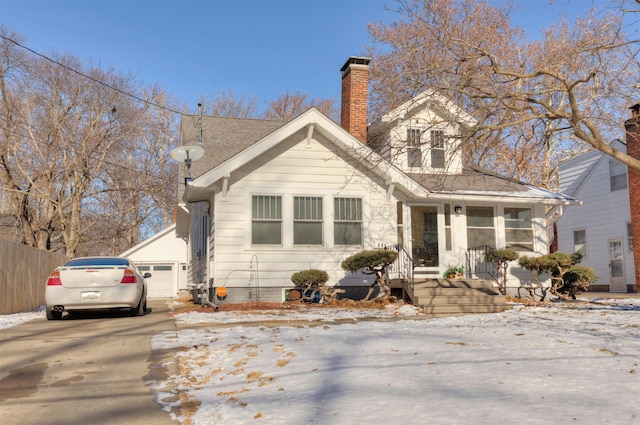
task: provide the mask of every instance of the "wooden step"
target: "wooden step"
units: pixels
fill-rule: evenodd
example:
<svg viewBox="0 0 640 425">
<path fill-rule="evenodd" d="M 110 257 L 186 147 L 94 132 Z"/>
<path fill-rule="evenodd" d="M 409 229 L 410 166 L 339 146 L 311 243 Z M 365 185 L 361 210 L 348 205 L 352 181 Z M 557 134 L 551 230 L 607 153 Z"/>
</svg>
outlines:
<svg viewBox="0 0 640 425">
<path fill-rule="evenodd" d="M 506 303 L 505 296 L 501 294 L 491 281 L 482 279 L 438 279 L 424 279 L 416 282 L 412 285 L 407 285 L 406 289 L 414 304 L 422 309 L 425 314 L 435 316 L 492 313 L 504 311 L 512 307 Z"/>
<path fill-rule="evenodd" d="M 510 306 L 504 305 L 447 305 L 425 306 L 420 306 L 424 314 L 433 315 L 456 315 L 471 314 L 494 313 L 502 312 L 511 308 Z"/>
<path fill-rule="evenodd" d="M 498 296 L 476 296 L 472 295 L 464 296 L 416 296 L 417 304 L 430 306 L 435 305 L 488 305 L 505 304 L 505 298 Z"/>
</svg>

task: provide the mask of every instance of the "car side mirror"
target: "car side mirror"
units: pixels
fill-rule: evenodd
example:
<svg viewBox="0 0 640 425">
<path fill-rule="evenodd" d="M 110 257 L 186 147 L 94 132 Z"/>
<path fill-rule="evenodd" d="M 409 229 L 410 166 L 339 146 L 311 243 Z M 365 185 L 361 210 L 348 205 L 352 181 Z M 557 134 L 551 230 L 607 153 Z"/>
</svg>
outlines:
<svg viewBox="0 0 640 425">
<path fill-rule="evenodd" d="M 143 274 L 143 277 L 146 279 L 151 277 L 152 275 L 151 273 L 147 272 Z"/>
</svg>

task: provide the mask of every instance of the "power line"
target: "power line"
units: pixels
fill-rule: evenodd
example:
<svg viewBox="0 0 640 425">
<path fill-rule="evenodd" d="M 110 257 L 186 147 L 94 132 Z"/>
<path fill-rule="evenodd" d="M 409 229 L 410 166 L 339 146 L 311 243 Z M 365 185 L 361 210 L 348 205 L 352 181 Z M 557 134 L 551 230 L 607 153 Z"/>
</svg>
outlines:
<svg viewBox="0 0 640 425">
<path fill-rule="evenodd" d="M 110 85 L 85 74 L 59 62 L 26 46 L 23 45 L 16 41 L 1 34 L 0 37 L 5 40 L 12 43 L 21 48 L 28 51 L 33 54 L 51 62 L 63 68 L 87 79 L 129 97 L 157 108 L 181 115 L 188 115 L 174 109 L 160 105 L 156 103 L 142 98 L 138 96 L 124 91 L 116 87 Z"/>
<path fill-rule="evenodd" d="M 106 164 L 114 167 L 136 172 L 158 180 L 170 183 L 175 183 L 176 179 L 167 178 L 171 176 L 162 176 L 154 172 L 150 172 L 144 169 L 140 170 L 135 168 L 132 169 L 129 165 L 124 165 L 104 159 L 101 161 Z M 21 137 L 29 139 L 32 138 L 20 132 L 7 128 L 3 126 L 0 126 L 0 130 L 4 132 L 8 132 Z M 92 153 L 89 157 L 90 157 L 96 153 Z"/>
</svg>

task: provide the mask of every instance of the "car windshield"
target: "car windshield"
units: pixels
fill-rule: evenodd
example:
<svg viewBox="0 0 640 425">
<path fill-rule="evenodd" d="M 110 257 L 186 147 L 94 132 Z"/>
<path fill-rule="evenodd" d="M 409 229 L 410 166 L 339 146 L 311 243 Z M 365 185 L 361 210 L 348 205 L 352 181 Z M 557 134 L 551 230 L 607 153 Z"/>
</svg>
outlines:
<svg viewBox="0 0 640 425">
<path fill-rule="evenodd" d="M 92 266 L 129 266 L 129 262 L 126 258 L 103 257 L 95 257 L 93 258 L 83 258 L 71 260 L 65 264 L 65 267 Z"/>
</svg>

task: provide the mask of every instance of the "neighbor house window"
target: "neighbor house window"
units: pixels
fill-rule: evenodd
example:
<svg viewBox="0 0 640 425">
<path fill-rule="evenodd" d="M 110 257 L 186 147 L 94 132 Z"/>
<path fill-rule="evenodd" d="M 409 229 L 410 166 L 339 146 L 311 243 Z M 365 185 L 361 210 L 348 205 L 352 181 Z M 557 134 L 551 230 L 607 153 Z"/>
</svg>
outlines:
<svg viewBox="0 0 640 425">
<path fill-rule="evenodd" d="M 466 210 L 467 224 L 467 244 L 468 248 L 474 248 L 482 246 L 489 246 L 495 248 L 496 244 L 494 217 L 493 207 L 478 207 L 468 206 Z"/>
<path fill-rule="evenodd" d="M 445 143 L 444 132 L 440 130 L 430 130 L 431 152 L 431 168 L 445 168 Z"/>
<path fill-rule="evenodd" d="M 334 243 L 337 245 L 362 245 L 362 200 L 359 198 L 335 198 L 334 203 Z"/>
<path fill-rule="evenodd" d="M 265 244 L 281 244 L 282 240 L 282 200 L 280 196 L 274 196 L 254 195 L 252 198 L 252 244 L 260 245 Z"/>
<path fill-rule="evenodd" d="M 582 255 L 583 259 L 587 256 L 586 235 L 586 230 L 583 229 L 579 230 L 574 230 L 573 234 L 574 242 L 574 252 Z"/>
<path fill-rule="evenodd" d="M 609 161 L 610 185 L 610 190 L 612 191 L 619 190 L 627 188 L 627 169 L 626 165 L 618 161 Z"/>
<path fill-rule="evenodd" d="M 294 197 L 294 244 L 303 245 L 322 245 L 323 241 L 323 237 L 322 197 Z"/>
<path fill-rule="evenodd" d="M 418 129 L 413 129 L 409 128 L 411 129 L 407 129 L 407 145 L 408 163 L 408 167 L 422 167 L 421 137 L 421 131 Z"/>
<path fill-rule="evenodd" d="M 633 242 L 632 231 L 632 227 L 630 222 L 628 222 L 627 225 L 627 233 L 628 247 L 629 251 L 633 251 Z"/>
<path fill-rule="evenodd" d="M 504 208 L 505 234 L 506 248 L 518 251 L 533 251 L 532 208 Z"/>
</svg>

